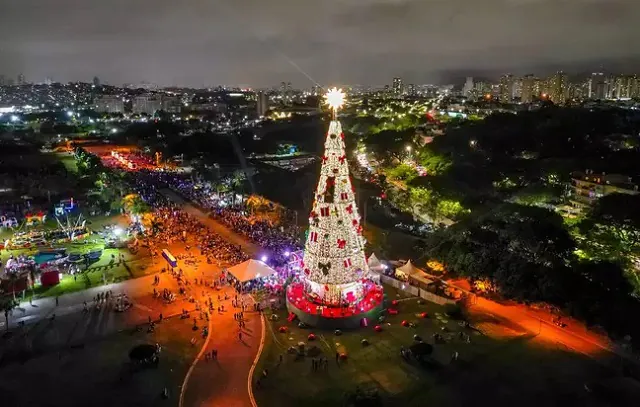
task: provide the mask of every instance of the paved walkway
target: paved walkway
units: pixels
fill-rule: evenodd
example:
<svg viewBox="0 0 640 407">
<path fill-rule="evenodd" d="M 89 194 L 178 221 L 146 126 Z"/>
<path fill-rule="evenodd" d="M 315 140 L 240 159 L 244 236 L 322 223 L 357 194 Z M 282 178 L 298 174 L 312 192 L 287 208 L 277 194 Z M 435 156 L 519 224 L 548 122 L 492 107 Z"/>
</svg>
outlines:
<svg viewBox="0 0 640 407">
<path fill-rule="evenodd" d="M 253 303 L 247 296 L 250 312 L 245 311 L 244 315 L 246 326 L 240 331 L 237 323 L 233 316 L 239 309 L 232 309 L 219 316 L 214 314 L 212 330 L 212 336 L 206 351 L 218 350 L 218 360 L 199 360 L 194 369 L 189 381 L 186 385 L 183 406 L 187 407 L 213 406 L 234 407 L 252 407 L 249 392 L 250 379 L 249 374 L 261 342 L 261 323 L 259 314 L 252 311 Z M 242 331 L 242 339 L 237 335 Z M 233 290 L 228 288 L 230 295 Z"/>
<path fill-rule="evenodd" d="M 205 351 L 218 350 L 218 357 L 216 361 L 197 360 L 192 373 L 185 385 L 183 402 L 180 407 L 220 406 L 227 407 L 249 407 L 254 405 L 249 394 L 251 383 L 250 371 L 263 339 L 261 323 L 261 316 L 253 310 L 253 300 L 247 295 L 244 302 L 249 305 L 244 314 L 246 327 L 242 329 L 242 339 L 237 335 L 240 331 L 233 315 L 240 310 L 232 308 L 219 316 L 214 313 L 211 339 Z M 172 191 L 165 189 L 161 191 L 165 196 L 181 206 L 186 212 L 196 217 L 211 229 L 229 241 L 239 245 L 247 252 L 253 255 L 259 255 L 261 248 L 210 217 L 207 213 L 184 199 Z M 231 287 L 224 288 L 232 298 L 235 292 Z M 226 306 L 231 307 L 231 300 L 225 302 Z"/>
</svg>

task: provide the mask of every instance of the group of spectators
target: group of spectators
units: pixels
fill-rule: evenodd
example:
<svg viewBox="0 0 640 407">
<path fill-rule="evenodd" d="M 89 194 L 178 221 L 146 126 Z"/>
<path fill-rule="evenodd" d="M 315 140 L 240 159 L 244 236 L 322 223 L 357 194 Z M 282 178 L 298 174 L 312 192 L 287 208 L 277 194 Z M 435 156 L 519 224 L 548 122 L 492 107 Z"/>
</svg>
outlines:
<svg viewBox="0 0 640 407">
<path fill-rule="evenodd" d="M 153 172 L 144 174 L 144 181 L 141 185 L 143 191 L 142 196 L 146 201 L 148 196 L 154 195 L 148 190 L 153 186 L 154 191 L 159 186 L 167 187 L 177 192 L 192 202 L 209 211 L 214 218 L 234 231 L 250 240 L 267 251 L 270 262 L 277 266 L 285 264 L 289 253 L 299 251 L 302 247 L 299 241 L 297 227 L 293 225 L 274 226 L 267 221 L 249 218 L 246 206 L 242 203 L 238 204 L 226 201 L 216 192 L 216 188 L 210 183 L 196 181 L 184 175 L 162 172 Z M 152 199 L 162 199 L 156 197 Z"/>
</svg>

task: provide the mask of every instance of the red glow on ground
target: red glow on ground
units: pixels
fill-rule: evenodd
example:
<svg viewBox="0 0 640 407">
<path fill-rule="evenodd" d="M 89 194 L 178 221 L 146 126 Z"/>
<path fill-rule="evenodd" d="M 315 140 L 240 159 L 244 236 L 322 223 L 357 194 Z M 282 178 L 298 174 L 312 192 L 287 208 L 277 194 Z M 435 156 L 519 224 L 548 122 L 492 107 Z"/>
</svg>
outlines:
<svg viewBox="0 0 640 407">
<path fill-rule="evenodd" d="M 302 283 L 294 283 L 289 286 L 287 292 L 287 297 L 290 303 L 300 310 L 312 315 L 321 315 L 326 318 L 343 318 L 366 313 L 376 308 L 382 303 L 383 297 L 383 292 L 381 287 L 377 286 L 373 286 L 365 295 L 361 301 L 350 305 L 346 307 L 331 307 L 315 302 L 311 301 L 310 297 L 306 294 Z"/>
</svg>

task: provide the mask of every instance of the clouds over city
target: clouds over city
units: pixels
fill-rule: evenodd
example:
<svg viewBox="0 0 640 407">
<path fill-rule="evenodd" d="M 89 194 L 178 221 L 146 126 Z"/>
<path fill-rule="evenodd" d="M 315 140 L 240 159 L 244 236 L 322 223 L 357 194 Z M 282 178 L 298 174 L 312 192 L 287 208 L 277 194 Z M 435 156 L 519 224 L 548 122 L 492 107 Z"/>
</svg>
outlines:
<svg viewBox="0 0 640 407">
<path fill-rule="evenodd" d="M 107 2 L 64 0 L 0 0 L 0 72 L 11 76 L 23 71 L 30 80 L 42 80 L 47 76 L 62 80 L 90 79 L 94 74 L 112 83 L 148 81 L 164 84 L 204 85 L 219 84 L 269 85 L 287 79 L 300 86 L 311 85 L 307 75 L 320 83 L 386 83 L 392 75 L 401 75 L 417 83 L 435 80 L 446 71 L 532 71 L 550 66 L 583 67 L 600 62 L 637 60 L 640 53 L 633 45 L 639 34 L 640 4 L 637 0 L 301 0 L 207 0 L 188 0 L 181 2 L 165 0 L 111 0 Z"/>
</svg>

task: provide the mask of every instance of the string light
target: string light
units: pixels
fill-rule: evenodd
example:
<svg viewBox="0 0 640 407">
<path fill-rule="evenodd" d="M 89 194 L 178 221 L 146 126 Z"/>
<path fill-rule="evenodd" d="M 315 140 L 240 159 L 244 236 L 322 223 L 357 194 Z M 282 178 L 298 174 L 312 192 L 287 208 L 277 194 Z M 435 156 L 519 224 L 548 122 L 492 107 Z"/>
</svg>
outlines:
<svg viewBox="0 0 640 407">
<path fill-rule="evenodd" d="M 341 125 L 337 120 L 333 120 L 330 125 L 326 140 L 320 175 L 309 220 L 310 224 L 304 255 L 304 272 L 308 283 L 313 291 L 322 292 L 333 300 L 338 299 L 346 292 L 347 288 L 356 292 L 360 291 L 355 283 L 361 280 L 368 270 L 364 250 L 364 240 L 353 188 L 349 174 Z M 325 97 L 332 108 L 341 106 L 344 94 L 334 88 Z"/>
</svg>

